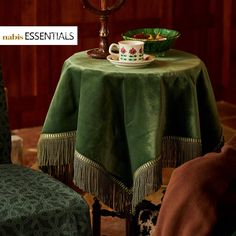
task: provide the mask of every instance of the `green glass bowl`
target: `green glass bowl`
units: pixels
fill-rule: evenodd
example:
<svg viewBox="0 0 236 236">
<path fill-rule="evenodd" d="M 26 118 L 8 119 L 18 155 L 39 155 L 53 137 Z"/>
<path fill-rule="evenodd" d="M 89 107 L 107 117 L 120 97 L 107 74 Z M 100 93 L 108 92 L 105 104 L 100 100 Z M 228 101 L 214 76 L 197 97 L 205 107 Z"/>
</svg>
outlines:
<svg viewBox="0 0 236 236">
<path fill-rule="evenodd" d="M 133 40 L 144 41 L 144 52 L 147 54 L 161 54 L 166 51 L 170 49 L 173 45 L 175 41 L 180 35 L 179 31 L 169 29 L 161 28 L 139 28 L 141 29 L 136 29 L 130 30 L 126 32 L 122 35 L 123 39 L 128 40 Z M 140 39 L 132 37 L 136 34 L 140 34 L 141 33 L 148 35 L 146 34 L 157 35 L 158 33 L 162 36 L 166 38 L 166 40 L 162 40 L 162 41 L 155 39 Z"/>
</svg>

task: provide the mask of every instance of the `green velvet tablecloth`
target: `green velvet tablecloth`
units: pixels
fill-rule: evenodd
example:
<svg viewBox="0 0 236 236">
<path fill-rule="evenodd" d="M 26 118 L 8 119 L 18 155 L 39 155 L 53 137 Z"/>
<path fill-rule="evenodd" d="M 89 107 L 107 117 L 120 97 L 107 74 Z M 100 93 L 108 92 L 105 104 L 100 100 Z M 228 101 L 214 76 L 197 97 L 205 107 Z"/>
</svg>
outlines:
<svg viewBox="0 0 236 236">
<path fill-rule="evenodd" d="M 62 69 L 61 76 L 49 109 L 40 138 L 38 148 L 38 160 L 40 166 L 59 166 L 73 165 L 74 171 L 73 175 L 75 184 L 82 189 L 95 195 L 102 201 L 117 210 L 122 211 L 131 203 L 134 207 L 144 196 L 157 190 L 161 184 L 161 168 L 166 167 L 175 167 L 195 157 L 217 149 L 222 145 L 222 132 L 210 80 L 204 63 L 197 57 L 191 54 L 175 50 L 170 50 L 162 57 L 157 58 L 153 63 L 143 68 L 118 68 L 106 60 L 101 60 L 89 58 L 86 52 L 78 52 L 66 60 Z"/>
</svg>

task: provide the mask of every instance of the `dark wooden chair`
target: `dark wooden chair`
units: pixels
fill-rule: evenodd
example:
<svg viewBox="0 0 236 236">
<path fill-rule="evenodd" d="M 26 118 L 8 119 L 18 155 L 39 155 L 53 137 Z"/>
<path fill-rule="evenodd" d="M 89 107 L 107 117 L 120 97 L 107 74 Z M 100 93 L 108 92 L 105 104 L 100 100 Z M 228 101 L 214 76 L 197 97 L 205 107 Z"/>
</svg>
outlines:
<svg viewBox="0 0 236 236">
<path fill-rule="evenodd" d="M 161 203 L 160 203 L 156 205 L 151 202 L 152 201 L 144 200 L 136 206 L 135 211 L 132 215 L 130 211 L 124 212 L 122 213 L 110 210 L 104 209 L 102 209 L 102 206 L 97 198 L 94 198 L 93 211 L 93 236 L 101 236 L 101 217 L 103 216 L 104 217 L 108 216 L 121 218 L 126 220 L 126 236 L 147 236 L 151 235 L 151 231 L 152 231 L 157 222 L 157 219 L 161 205 Z M 165 189 L 164 191 L 163 189 L 163 197 L 164 195 Z"/>
</svg>

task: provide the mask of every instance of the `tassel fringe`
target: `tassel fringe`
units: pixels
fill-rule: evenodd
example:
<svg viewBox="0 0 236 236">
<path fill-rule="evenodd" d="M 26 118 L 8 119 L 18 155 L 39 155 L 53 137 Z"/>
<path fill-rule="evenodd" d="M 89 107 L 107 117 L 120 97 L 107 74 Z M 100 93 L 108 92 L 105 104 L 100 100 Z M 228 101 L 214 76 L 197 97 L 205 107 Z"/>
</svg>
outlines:
<svg viewBox="0 0 236 236">
<path fill-rule="evenodd" d="M 133 195 L 132 202 L 132 212 L 134 212 L 137 205 L 139 203 L 148 195 L 152 193 L 157 191 L 161 186 L 162 182 L 162 169 L 161 162 L 160 158 L 153 160 L 143 165 L 139 168 L 136 171 L 134 175 Z"/>
<path fill-rule="evenodd" d="M 162 139 L 162 147 L 161 151 L 162 161 L 162 167 L 169 167 L 174 168 L 184 163 L 185 162 L 190 160 L 202 154 L 202 148 L 201 139 L 197 139 L 180 137 L 171 136 L 167 136 Z"/>
<path fill-rule="evenodd" d="M 95 162 L 87 158 L 75 151 L 74 168 L 74 181 L 75 185 L 87 192 L 88 192 L 94 195 L 101 201 L 108 206 L 115 210 L 119 212 L 123 212 L 129 208 L 132 196 L 132 192 L 127 188 L 120 182 L 111 177 L 102 167 Z"/>
<path fill-rule="evenodd" d="M 156 191 L 161 187 L 162 181 L 162 168 L 170 167 L 174 168 L 187 161 L 201 155 L 202 149 L 201 139 L 197 139 L 171 136 L 167 136 L 162 139 L 161 156 L 158 158 L 148 162 L 137 169 L 134 175 L 133 183 L 133 188 L 129 189 L 117 179 L 111 176 L 102 166 L 82 155 L 75 150 L 76 131 L 72 131 L 70 132 L 55 134 L 41 134 L 38 145 L 38 160 L 39 166 L 51 175 L 61 180 L 66 183 L 70 183 L 74 182 L 75 185 L 84 191 L 92 194 L 109 207 L 118 212 L 124 213 L 128 211 L 133 214 L 136 206 L 148 195 Z"/>
<path fill-rule="evenodd" d="M 38 146 L 38 162 L 39 166 L 57 166 L 64 165 L 73 164 L 74 158 L 75 144 L 76 134 L 75 130 L 70 132 L 63 133 L 57 134 L 41 134 L 39 139 Z"/>
<path fill-rule="evenodd" d="M 134 179 L 134 185 L 132 189 L 129 189 L 116 179 L 111 177 L 100 165 L 93 161 L 92 161 L 75 151 L 74 170 L 74 181 L 75 185 L 87 192 L 88 192 L 94 195 L 105 204 L 112 208 L 114 210 L 122 213 L 127 211 L 134 212 L 137 204 L 142 201 L 145 196 L 159 189 L 161 185 L 161 167 L 158 160 L 151 161 L 142 166 L 135 172 Z"/>
</svg>

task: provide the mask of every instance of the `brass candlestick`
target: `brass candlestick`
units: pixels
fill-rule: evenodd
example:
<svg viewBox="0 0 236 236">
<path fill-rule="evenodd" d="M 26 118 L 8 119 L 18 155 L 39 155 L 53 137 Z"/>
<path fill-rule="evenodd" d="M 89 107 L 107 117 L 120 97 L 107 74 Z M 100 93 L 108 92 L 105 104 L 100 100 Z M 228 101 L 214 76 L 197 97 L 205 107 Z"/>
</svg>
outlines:
<svg viewBox="0 0 236 236">
<path fill-rule="evenodd" d="M 93 4 L 91 4 L 90 0 L 81 0 L 83 7 L 87 9 L 93 13 L 100 16 L 101 29 L 100 29 L 99 33 L 100 39 L 99 48 L 92 49 L 87 52 L 89 56 L 93 57 L 94 58 L 102 59 L 106 58 L 109 53 L 108 52 L 109 45 L 108 38 L 109 33 L 108 26 L 108 18 L 111 13 L 117 10 L 124 4 L 125 0 L 117 0 L 112 6 L 108 6 L 107 4 L 107 0 L 101 0 L 101 9 L 96 8 Z"/>
</svg>

